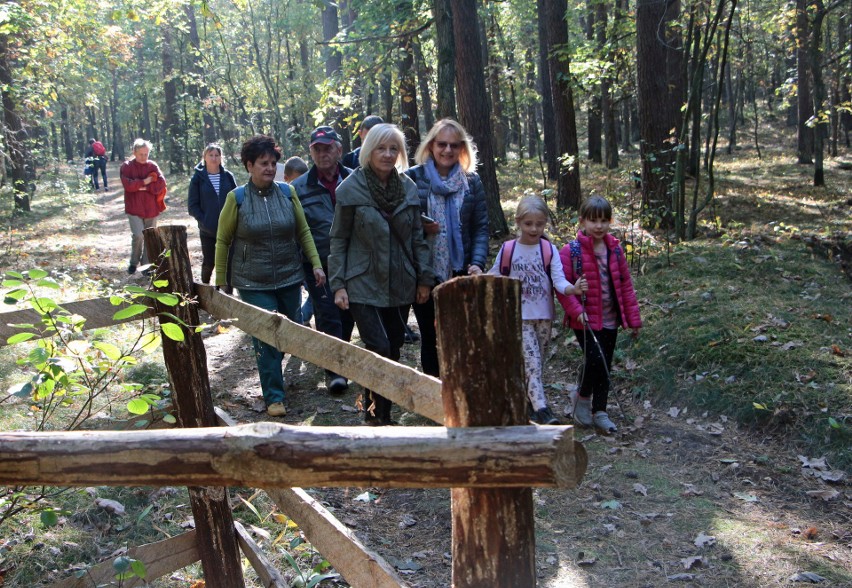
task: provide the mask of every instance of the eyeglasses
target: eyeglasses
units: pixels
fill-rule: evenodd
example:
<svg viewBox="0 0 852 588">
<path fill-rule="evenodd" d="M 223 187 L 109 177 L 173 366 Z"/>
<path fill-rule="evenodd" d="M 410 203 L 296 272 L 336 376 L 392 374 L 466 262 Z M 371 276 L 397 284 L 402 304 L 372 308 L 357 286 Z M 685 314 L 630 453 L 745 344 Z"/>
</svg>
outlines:
<svg viewBox="0 0 852 588">
<path fill-rule="evenodd" d="M 460 142 L 451 143 L 440 141 L 436 141 L 435 144 L 438 149 L 442 151 L 449 147 L 452 151 L 456 151 L 460 149 L 462 145 Z"/>
</svg>

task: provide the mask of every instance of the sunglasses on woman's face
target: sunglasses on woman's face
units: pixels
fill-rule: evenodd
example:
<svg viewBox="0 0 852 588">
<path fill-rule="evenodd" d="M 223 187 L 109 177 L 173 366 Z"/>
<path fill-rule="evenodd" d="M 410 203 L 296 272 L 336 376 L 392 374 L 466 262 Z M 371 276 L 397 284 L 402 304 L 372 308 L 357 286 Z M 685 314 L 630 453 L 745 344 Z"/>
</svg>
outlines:
<svg viewBox="0 0 852 588">
<path fill-rule="evenodd" d="M 461 148 L 461 143 L 457 142 L 452 143 L 440 141 L 436 141 L 435 144 L 438 149 L 442 151 L 449 147 L 451 150 L 456 151 Z"/>
</svg>

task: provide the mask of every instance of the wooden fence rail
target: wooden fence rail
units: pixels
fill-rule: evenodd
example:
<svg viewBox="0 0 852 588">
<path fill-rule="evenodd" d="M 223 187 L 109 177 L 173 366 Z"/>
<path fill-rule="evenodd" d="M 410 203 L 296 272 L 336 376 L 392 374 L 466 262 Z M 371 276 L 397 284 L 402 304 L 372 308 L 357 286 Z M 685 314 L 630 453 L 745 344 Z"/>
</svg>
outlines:
<svg viewBox="0 0 852 588">
<path fill-rule="evenodd" d="M 238 542 L 267 586 L 277 586 L 282 581 L 247 535 L 231 521 L 226 485 L 262 487 L 294 519 L 309 539 L 354 587 L 387 588 L 406 585 L 386 562 L 366 548 L 328 512 L 296 486 L 452 487 L 453 545 L 453 585 L 458 588 L 510 588 L 535 585 L 532 486 L 573 488 L 586 471 L 586 450 L 574 440 L 572 427 L 538 427 L 528 426 L 520 349 L 520 290 L 516 281 L 488 276 L 451 280 L 435 292 L 442 382 L 370 352 L 296 324 L 279 315 L 263 311 L 209 287 L 192 284 L 185 227 L 161 227 L 144 232 L 150 255 L 171 251 L 160 259 L 157 273 L 175 293 L 198 300 L 198 305 L 219 319 L 234 319 L 241 330 L 300 358 L 336 372 L 391 399 L 400 406 L 449 427 L 392 427 L 388 428 L 296 427 L 267 423 L 217 429 L 206 371 L 206 356 L 201 338 L 187 327 L 185 342 L 164 341 L 164 351 L 180 425 L 191 429 L 141 432 L 53 433 L 0 433 L 0 483 L 81 485 L 100 484 L 133 485 L 188 484 L 197 524 L 197 545 L 208 588 L 236 588 L 243 584 L 239 563 Z M 115 308 L 101 300 L 85 302 L 89 316 L 86 327 L 110 325 Z M 155 305 L 155 312 L 172 312 L 187 325 L 198 324 L 197 307 L 189 303 L 170 310 Z M 1 324 L 33 322 L 32 316 L 0 314 Z M 234 424 L 219 411 L 219 420 Z M 162 323 L 174 320 L 159 314 Z"/>
<path fill-rule="evenodd" d="M 549 487 L 570 488 L 576 485 L 574 466 L 574 443 L 571 427 L 493 427 L 448 429 L 441 427 L 299 427 L 267 422 L 225 428 L 219 427 L 145 431 L 0 432 L 0 484 L 13 485 L 44 484 L 66 486 L 108 485 L 113 486 L 165 486 L 169 485 L 204 486 L 296 487 L 301 486 L 334 487 L 437 488 L 456 487 Z"/>
</svg>

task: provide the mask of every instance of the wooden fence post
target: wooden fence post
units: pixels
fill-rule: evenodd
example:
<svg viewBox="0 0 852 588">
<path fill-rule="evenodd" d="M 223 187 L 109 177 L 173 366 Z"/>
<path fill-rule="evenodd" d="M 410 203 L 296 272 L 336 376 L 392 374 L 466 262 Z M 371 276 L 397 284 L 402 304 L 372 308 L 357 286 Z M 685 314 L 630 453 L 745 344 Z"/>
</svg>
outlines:
<svg viewBox="0 0 852 588">
<path fill-rule="evenodd" d="M 188 487 L 198 540 L 198 547 L 207 588 L 244 588 L 240 553 L 227 488 L 223 487 Z M 162 336 L 163 352 L 171 383 L 173 401 L 176 408 L 178 421 L 181 427 L 214 427 L 218 425 L 213 405 L 207 369 L 206 353 L 201 336 L 192 329 L 183 328 L 185 339 L 179 342 Z M 156 260 L 155 280 L 167 280 L 169 285 L 155 290 L 173 293 L 189 298 L 193 295 L 193 282 L 185 226 L 165 226 L 146 230 L 144 234 L 145 246 L 150 260 Z M 196 304 L 181 304 L 172 308 L 155 301 L 154 305 L 161 323 L 175 321 L 159 313 L 167 312 L 175 315 L 188 325 L 194 326 L 200 324 Z M 167 256 L 161 255 L 167 251 L 171 253 Z"/>
<path fill-rule="evenodd" d="M 517 280 L 491 276 L 453 279 L 434 290 L 436 309 L 439 357 L 442 381 L 442 395 L 447 427 L 503 426 L 528 424 L 521 340 L 520 284 Z M 451 490 L 452 510 L 452 583 L 455 588 L 511 588 L 535 586 L 534 506 L 531 489 L 473 489 L 455 488 Z"/>
</svg>

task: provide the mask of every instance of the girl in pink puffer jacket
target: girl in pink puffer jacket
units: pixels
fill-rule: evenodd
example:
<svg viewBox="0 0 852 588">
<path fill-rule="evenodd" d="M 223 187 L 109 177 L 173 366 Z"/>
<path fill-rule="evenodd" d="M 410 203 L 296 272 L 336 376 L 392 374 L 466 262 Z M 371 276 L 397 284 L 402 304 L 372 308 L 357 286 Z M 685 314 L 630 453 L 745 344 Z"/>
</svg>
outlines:
<svg viewBox="0 0 852 588">
<path fill-rule="evenodd" d="M 584 301 L 581 296 L 556 294 L 565 311 L 565 320 L 574 330 L 585 356 L 580 385 L 571 395 L 574 420 L 585 426 L 593 426 L 605 433 L 614 433 L 617 429 L 606 412 L 610 381 L 609 375 L 619 326 L 632 329 L 634 337 L 638 336 L 642 324 L 639 309 L 626 258 L 616 238 L 609 234 L 612 212 L 611 204 L 602 196 L 592 196 L 582 203 L 579 212 L 580 231 L 576 240 L 565 245 L 559 253 L 567 280 L 572 283 L 582 276 L 586 278 L 588 286 Z"/>
</svg>

